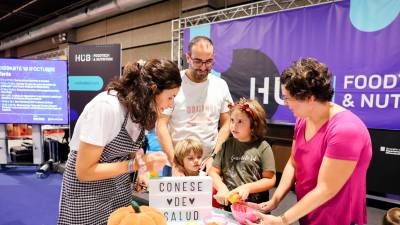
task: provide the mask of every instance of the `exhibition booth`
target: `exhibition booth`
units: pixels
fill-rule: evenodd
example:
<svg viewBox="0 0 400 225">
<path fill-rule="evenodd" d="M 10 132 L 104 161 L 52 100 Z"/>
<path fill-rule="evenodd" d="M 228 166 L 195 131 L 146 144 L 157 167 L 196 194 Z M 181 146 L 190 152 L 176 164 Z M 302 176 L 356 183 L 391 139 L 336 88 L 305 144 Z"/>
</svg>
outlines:
<svg viewBox="0 0 400 225">
<path fill-rule="evenodd" d="M 372 140 L 373 154 L 367 176 L 367 199 L 387 203 L 392 206 L 400 204 L 400 180 L 398 176 L 400 169 L 400 115 L 399 111 L 400 91 L 400 31 L 400 16 L 378 4 L 365 4 L 361 1 L 332 1 L 306 6 L 286 6 L 280 9 L 270 1 L 261 1 L 253 3 L 180 18 L 172 21 L 171 36 L 171 57 L 181 69 L 188 67 L 185 57 L 191 38 L 201 35 L 208 37 L 213 41 L 215 59 L 212 74 L 226 80 L 234 101 L 242 97 L 259 100 L 265 111 L 269 128 L 267 139 L 273 149 L 279 176 L 289 157 L 294 125 L 297 120 L 285 104 L 281 92 L 280 75 L 284 69 L 300 58 L 310 55 L 326 63 L 332 71 L 335 94 L 332 101 L 355 113 L 366 124 Z M 0 58 L 0 167 L 35 165 L 37 178 L 44 178 L 52 172 L 61 171 L 69 153 L 68 144 L 78 118 L 87 103 L 104 89 L 107 83 L 121 74 L 122 44 L 93 45 L 87 44 L 71 45 L 63 53 L 63 58 L 41 59 L 22 59 Z M 148 191 L 144 193 L 133 193 L 133 199 L 141 205 L 148 205 L 161 211 L 169 224 L 195 225 L 205 224 L 209 225 L 244 224 L 244 218 L 257 222 L 258 218 L 253 210 L 240 208 L 227 212 L 212 206 L 212 181 L 210 177 L 163 177 L 160 170 L 159 176 L 150 178 Z M 147 132 L 148 152 L 161 151 L 154 130 Z M 364 14 L 372 11 L 372 15 Z M 378 17 L 385 18 L 377 21 Z"/>
</svg>

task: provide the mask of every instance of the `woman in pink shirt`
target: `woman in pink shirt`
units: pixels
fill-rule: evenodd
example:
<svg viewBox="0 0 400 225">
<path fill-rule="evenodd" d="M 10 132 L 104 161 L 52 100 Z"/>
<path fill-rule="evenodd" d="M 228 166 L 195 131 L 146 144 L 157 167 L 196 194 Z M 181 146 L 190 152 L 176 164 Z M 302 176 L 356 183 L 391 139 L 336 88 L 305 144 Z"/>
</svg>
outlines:
<svg viewBox="0 0 400 225">
<path fill-rule="evenodd" d="M 294 184 L 298 202 L 279 217 L 261 214 L 260 224 L 267 225 L 273 225 L 290 224 L 298 220 L 301 225 L 345 225 L 356 224 L 361 225 L 367 223 L 366 204 L 366 175 L 372 154 L 372 147 L 370 137 L 366 126 L 356 115 L 331 101 L 333 90 L 331 86 L 331 73 L 325 65 L 312 58 L 305 58 L 296 62 L 282 73 L 281 80 L 282 92 L 285 103 L 297 118 L 291 156 L 284 169 L 280 183 L 270 201 L 260 203 L 257 207 L 266 212 L 275 209 Z"/>
</svg>

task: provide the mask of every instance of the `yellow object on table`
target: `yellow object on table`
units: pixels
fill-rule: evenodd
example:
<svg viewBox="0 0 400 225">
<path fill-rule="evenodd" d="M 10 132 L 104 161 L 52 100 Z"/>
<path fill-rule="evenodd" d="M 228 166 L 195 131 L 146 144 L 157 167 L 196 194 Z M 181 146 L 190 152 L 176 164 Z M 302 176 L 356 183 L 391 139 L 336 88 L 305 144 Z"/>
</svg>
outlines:
<svg viewBox="0 0 400 225">
<path fill-rule="evenodd" d="M 236 203 L 241 201 L 240 197 L 238 193 L 235 193 L 231 194 L 228 198 L 228 200 L 231 204 Z"/>
<path fill-rule="evenodd" d="M 158 177 L 158 172 L 156 171 L 151 171 L 149 172 L 150 178 L 153 178 Z"/>
</svg>

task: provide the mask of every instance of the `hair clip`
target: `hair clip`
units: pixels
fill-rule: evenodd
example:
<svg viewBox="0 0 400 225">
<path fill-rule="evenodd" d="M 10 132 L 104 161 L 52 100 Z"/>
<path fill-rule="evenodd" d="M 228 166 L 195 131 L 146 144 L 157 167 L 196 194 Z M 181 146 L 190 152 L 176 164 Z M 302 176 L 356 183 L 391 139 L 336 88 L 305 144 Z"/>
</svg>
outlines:
<svg viewBox="0 0 400 225">
<path fill-rule="evenodd" d="M 146 61 L 142 59 L 141 59 L 137 61 L 137 64 L 141 67 L 143 67 L 145 65 Z"/>
<path fill-rule="evenodd" d="M 247 112 L 253 120 L 254 121 L 256 121 L 256 118 L 254 113 L 251 109 L 246 99 L 244 98 L 240 98 L 238 102 L 239 103 L 234 104 L 230 103 L 229 102 L 228 107 L 231 111 L 234 107 L 236 107 L 241 110 Z"/>
</svg>

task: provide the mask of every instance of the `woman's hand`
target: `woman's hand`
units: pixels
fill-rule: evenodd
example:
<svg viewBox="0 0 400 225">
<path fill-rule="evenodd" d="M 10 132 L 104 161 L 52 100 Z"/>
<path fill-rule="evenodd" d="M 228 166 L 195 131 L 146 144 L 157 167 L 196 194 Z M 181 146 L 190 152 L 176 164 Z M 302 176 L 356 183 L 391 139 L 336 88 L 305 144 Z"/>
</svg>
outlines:
<svg viewBox="0 0 400 225">
<path fill-rule="evenodd" d="M 139 174 L 137 180 L 134 184 L 134 190 L 135 190 L 140 193 L 146 192 L 148 187 L 149 181 L 149 177 L 148 173 L 143 173 L 145 174 Z"/>
<path fill-rule="evenodd" d="M 228 198 L 229 190 L 226 188 L 220 188 L 217 193 L 213 196 L 214 198 L 219 204 L 224 205 L 228 205 Z"/>
<path fill-rule="evenodd" d="M 246 220 L 246 224 L 249 225 L 254 225 L 258 224 L 265 225 L 284 225 L 284 224 L 281 218 L 271 215 L 266 215 L 262 213 L 258 212 L 256 212 L 257 215 L 260 219 L 258 223 L 253 223 L 248 220 Z"/>
<path fill-rule="evenodd" d="M 146 166 L 146 170 L 150 172 L 153 171 L 158 171 L 162 169 L 168 162 L 167 156 L 162 152 L 156 152 L 152 153 L 148 153 L 142 156 Z"/>
<path fill-rule="evenodd" d="M 246 202 L 246 205 L 263 213 L 266 213 L 271 211 L 277 208 L 278 204 L 277 199 L 276 201 L 273 197 L 272 199 L 266 202 L 260 203 L 259 204 L 250 202 Z"/>
</svg>

